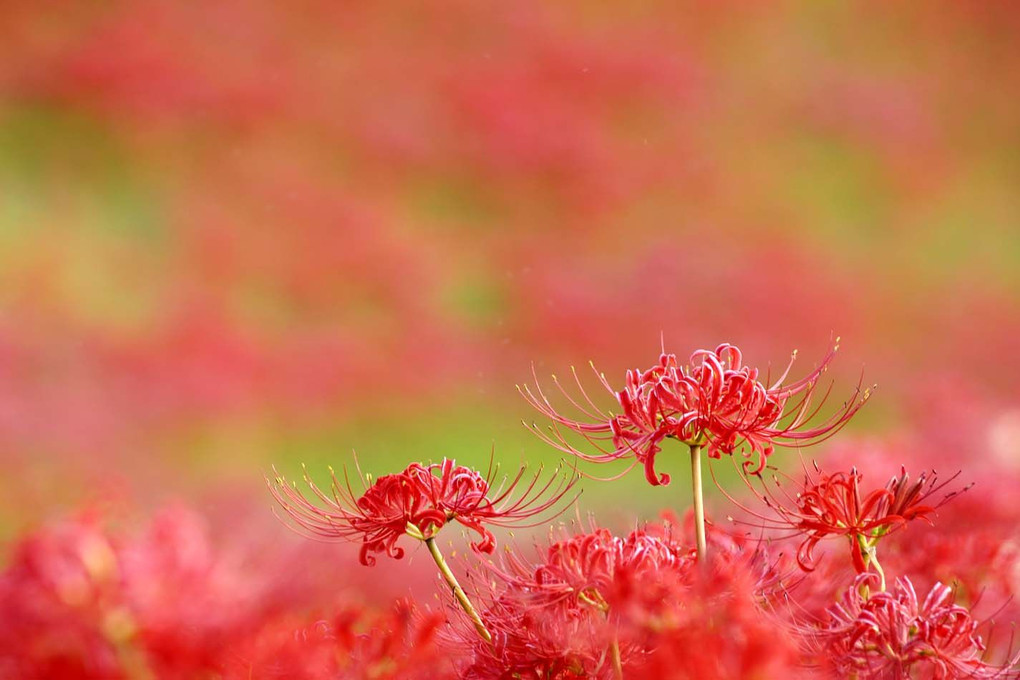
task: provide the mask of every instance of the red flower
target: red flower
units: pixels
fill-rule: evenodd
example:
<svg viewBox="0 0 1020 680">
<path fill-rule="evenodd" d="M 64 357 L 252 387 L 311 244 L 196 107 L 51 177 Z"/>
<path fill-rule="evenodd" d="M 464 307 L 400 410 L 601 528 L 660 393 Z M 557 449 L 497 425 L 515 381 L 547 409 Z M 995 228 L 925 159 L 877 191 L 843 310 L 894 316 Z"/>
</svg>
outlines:
<svg viewBox="0 0 1020 680">
<path fill-rule="evenodd" d="M 647 481 L 654 485 L 669 483 L 669 475 L 654 472 L 655 457 L 663 440 L 670 437 L 692 446 L 706 446 L 708 455 L 715 458 L 741 450 L 745 457 L 757 456 L 757 460 L 744 461 L 745 471 L 757 475 L 776 444 L 807 445 L 823 441 L 841 428 L 869 398 L 869 391 L 859 388 L 843 407 L 823 422 L 807 426 L 822 404 L 812 405 L 818 382 L 839 347 L 835 345 L 813 372 L 797 382 L 783 385 L 797 352 L 780 378 L 769 386 L 759 380 L 759 370 L 743 365 L 740 349 L 724 343 L 712 351 L 700 350 L 691 355 L 690 366 L 681 366 L 675 354 L 662 353 L 658 365 L 644 371 L 627 371 L 624 390 L 614 391 L 602 373 L 598 376 L 603 387 L 614 395 L 623 413 L 616 415 L 604 412 L 590 399 L 574 372 L 582 400 L 573 398 L 554 380 L 561 391 L 586 420 L 582 421 L 561 414 L 553 406 L 537 383 L 534 392 L 527 385 L 520 391 L 531 404 L 554 422 L 551 436 L 539 433 L 545 440 L 560 449 L 593 462 L 605 462 L 633 456 L 636 462 L 644 464 Z M 557 429 L 557 425 L 578 433 L 598 448 L 598 454 L 581 453 Z M 612 448 L 603 447 L 602 441 L 610 441 Z"/>
<path fill-rule="evenodd" d="M 488 478 L 469 468 L 456 465 L 452 460 L 444 459 L 442 463 L 426 465 L 412 463 L 402 473 L 381 476 L 357 498 L 346 479 L 342 485 L 331 470 L 331 487 L 329 496 L 318 488 L 305 473 L 305 480 L 319 504 L 312 502 L 280 476 L 268 481 L 271 493 L 299 528 L 313 535 L 330 539 L 358 540 L 362 542 L 360 561 L 367 566 L 375 563 L 372 552 L 382 552 L 399 560 L 405 552 L 395 544 L 406 533 L 420 540 L 431 538 L 446 524 L 454 520 L 478 534 L 481 540 L 471 545 L 477 551 L 491 553 L 495 546 L 495 538 L 486 526 L 530 526 L 523 521 L 550 510 L 573 486 L 577 479 L 553 477 L 543 485 L 538 485 L 540 473 L 524 485 L 523 491 L 514 498 L 515 492 L 524 479 L 525 468 L 521 468 L 513 479 L 493 491 L 491 481 L 492 471 Z"/>
<path fill-rule="evenodd" d="M 776 514 L 767 516 L 745 509 L 761 520 L 766 527 L 788 531 L 792 536 L 803 537 L 797 553 L 797 560 L 802 569 L 810 572 L 814 567 L 814 550 L 821 540 L 835 536 L 845 536 L 849 541 L 853 563 L 858 574 L 865 572 L 874 556 L 874 546 L 880 538 L 916 519 L 924 519 L 930 523 L 929 516 L 945 503 L 969 488 L 950 492 L 934 502 L 928 502 L 932 495 L 944 488 L 959 475 L 954 475 L 947 480 L 939 481 L 937 474 L 922 473 L 913 482 L 903 467 L 899 476 L 891 478 L 884 487 L 865 493 L 861 491 L 862 474 L 854 467 L 847 473 L 824 474 L 816 465 L 813 474 L 808 473 L 799 491 L 792 496 L 781 489 L 773 490 L 767 485 L 759 497 Z"/>
<path fill-rule="evenodd" d="M 436 644 L 443 622 L 441 613 L 420 611 L 411 601 L 399 600 L 386 610 L 374 610 L 358 605 L 345 605 L 329 617 L 310 624 L 291 615 L 274 621 L 260 630 L 242 645 L 238 645 L 228 657 L 222 677 L 226 680 L 335 680 L 339 678 L 372 678 L 378 680 L 452 680 L 454 676 L 448 655 Z"/>
<path fill-rule="evenodd" d="M 590 606 L 608 612 L 618 608 L 640 591 L 651 592 L 656 581 L 669 573 L 671 579 L 687 572 L 695 557 L 693 548 L 685 548 L 664 531 L 658 536 L 649 531 L 639 529 L 624 537 L 615 536 L 605 528 L 598 528 L 590 532 L 570 536 L 549 546 L 541 564 L 530 565 L 508 552 L 503 577 L 514 587 L 531 593 L 537 604 L 546 605 L 569 599 L 572 605 Z"/>
<path fill-rule="evenodd" d="M 501 578 L 476 578 L 474 582 L 494 589 L 482 615 L 493 636 L 493 645 L 484 644 L 465 626 L 457 643 L 472 648 L 472 657 L 462 673 L 462 678 L 502 680 L 525 678 L 533 680 L 579 678 L 607 680 L 623 677 L 712 678 L 791 677 L 796 659 L 794 638 L 775 635 L 778 622 L 763 604 L 760 574 L 760 555 L 752 544 L 732 545 L 733 552 L 722 551 L 703 569 L 696 569 L 695 551 L 676 541 L 671 524 L 651 524 L 620 538 L 601 528 L 565 537 L 543 549 L 539 563 L 532 565 L 509 553 L 501 567 L 489 567 Z"/>
<path fill-rule="evenodd" d="M 663 532 L 662 538 L 640 529 L 622 538 L 598 527 L 587 533 L 572 535 L 547 547 L 539 564 L 532 564 L 508 552 L 502 567 L 490 565 L 489 569 L 499 580 L 481 577 L 474 581 L 495 586 L 502 580 L 505 588 L 489 594 L 490 603 L 481 615 L 493 637 L 493 645 L 483 644 L 467 631 L 460 641 L 473 647 L 473 658 L 464 673 L 464 678 L 615 678 L 614 665 L 626 666 L 646 651 L 636 636 L 621 636 L 622 624 L 636 612 L 643 615 L 666 608 L 662 597 L 685 579 L 689 566 L 694 564 L 693 550 L 682 548 Z"/>
<path fill-rule="evenodd" d="M 746 680 L 750 678 L 782 678 L 792 680 L 813 677 L 802 673 L 796 637 L 780 633 L 783 623 L 765 602 L 753 554 L 744 554 L 741 559 L 719 559 L 718 551 L 710 559 L 707 569 L 692 569 L 689 580 L 663 598 L 669 604 L 660 611 L 648 611 L 631 622 L 635 633 L 641 633 L 646 654 L 636 657 L 626 676 L 630 678 L 667 678 L 671 680 Z"/>
<path fill-rule="evenodd" d="M 861 678 L 892 678 L 929 677 L 938 680 L 963 677 L 980 678 L 1003 677 L 1009 670 L 988 663 L 982 659 L 986 646 L 978 633 L 979 624 L 964 607 L 955 604 L 951 588 L 938 582 L 921 603 L 909 579 L 900 577 L 891 591 L 875 592 L 866 598 L 861 594 L 868 582 L 874 585 L 878 578 L 872 574 L 862 574 L 829 611 L 829 619 L 825 627 L 816 633 L 816 641 L 825 660 L 843 677 L 851 675 Z"/>
</svg>

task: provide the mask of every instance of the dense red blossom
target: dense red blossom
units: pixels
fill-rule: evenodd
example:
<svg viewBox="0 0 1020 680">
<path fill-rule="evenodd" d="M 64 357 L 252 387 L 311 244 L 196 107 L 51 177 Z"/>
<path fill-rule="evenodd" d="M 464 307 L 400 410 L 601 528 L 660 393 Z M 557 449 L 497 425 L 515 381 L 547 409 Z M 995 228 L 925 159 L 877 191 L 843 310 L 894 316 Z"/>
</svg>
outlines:
<svg viewBox="0 0 1020 680">
<path fill-rule="evenodd" d="M 695 558 L 695 550 L 689 546 L 683 546 L 670 530 L 657 532 L 647 528 L 638 529 L 622 538 L 603 528 L 596 528 L 588 532 L 568 535 L 546 548 L 542 561 L 531 565 L 510 552 L 506 558 L 506 567 L 500 574 L 517 589 L 529 592 L 535 603 L 544 606 L 567 602 L 570 606 L 585 605 L 613 613 L 630 603 L 632 598 L 650 595 L 659 579 L 672 575 L 681 575 L 691 568 Z"/>
<path fill-rule="evenodd" d="M 546 547 L 537 563 L 531 563 L 510 552 L 501 566 L 491 565 L 482 582 L 494 581 L 503 585 L 482 614 L 495 642 L 491 646 L 471 641 L 475 654 L 464 675 L 470 678 L 526 677 L 531 678 L 614 678 L 616 664 L 626 667 L 634 657 L 645 652 L 638 638 L 621 635 L 622 622 L 634 616 L 651 616 L 651 610 L 663 608 L 665 588 L 673 592 L 695 561 L 691 550 L 670 539 L 639 529 L 621 538 L 602 528 L 566 536 Z"/>
<path fill-rule="evenodd" d="M 716 458 L 739 451 L 747 458 L 743 469 L 752 474 L 759 473 L 776 444 L 803 446 L 825 440 L 841 428 L 868 399 L 869 391 L 860 389 L 840 409 L 819 424 L 809 424 L 822 405 L 812 403 L 819 380 L 836 353 L 835 345 L 812 372 L 798 381 L 783 385 L 792 364 L 770 386 L 760 380 L 758 369 L 744 365 L 739 348 L 723 343 L 713 351 L 701 350 L 692 353 L 689 366 L 682 366 L 674 354 L 663 353 L 657 365 L 643 371 L 627 371 L 624 390 L 614 391 L 603 374 L 598 374 L 601 385 L 616 398 L 622 412 L 616 416 L 599 409 L 576 379 L 582 399 L 573 398 L 554 380 L 573 406 L 580 411 L 585 421 L 563 415 L 552 405 L 537 382 L 534 390 L 526 385 L 521 392 L 534 407 L 553 421 L 552 435 L 540 435 L 556 447 L 590 461 L 603 462 L 632 457 L 643 466 L 650 485 L 668 484 L 669 476 L 655 472 L 655 458 L 664 439 L 672 438 L 692 446 L 705 446 L 708 456 Z M 558 425 L 578 433 L 598 448 L 598 454 L 582 453 L 559 432 Z M 603 448 L 602 441 L 609 441 L 613 448 Z"/>
<path fill-rule="evenodd" d="M 303 606 L 312 594 L 301 578 L 295 578 L 277 558 L 257 559 L 249 544 L 216 545 L 200 515 L 178 507 L 162 513 L 136 535 L 110 531 L 96 515 L 67 520 L 32 533 L 14 545 L 10 563 L 0 577 L 0 677 L 118 678 L 155 676 L 167 680 L 191 678 L 221 669 L 228 650 L 286 610 Z"/>
<path fill-rule="evenodd" d="M 705 569 L 694 570 L 682 588 L 666 596 L 668 607 L 660 611 L 651 610 L 630 620 L 631 635 L 640 636 L 645 653 L 635 657 L 627 677 L 664 678 L 670 680 L 700 680 L 707 678 L 722 680 L 746 680 L 752 678 L 809 678 L 802 667 L 797 638 L 784 633 L 785 627 L 772 609 L 765 605 L 758 573 L 749 567 L 755 563 L 744 554 L 742 559 L 711 559 Z"/>
<path fill-rule="evenodd" d="M 133 637 L 136 627 L 127 609 L 114 546 L 94 516 L 67 522 L 25 537 L 14 549 L 10 563 L 0 580 L 0 677 L 48 677 L 95 678 L 118 677 L 122 663 L 120 643 Z"/>
<path fill-rule="evenodd" d="M 471 547 L 480 552 L 491 553 L 497 543 L 488 526 L 529 526 L 529 521 L 553 508 L 573 488 L 576 478 L 553 476 L 543 484 L 539 483 L 541 470 L 530 480 L 525 480 L 526 468 L 521 467 L 515 475 L 497 488 L 492 485 L 493 470 L 488 477 L 445 458 L 442 463 L 426 465 L 412 463 L 403 472 L 379 477 L 357 497 L 347 480 L 342 484 L 331 470 L 330 495 L 325 494 L 305 473 L 305 480 L 319 504 L 314 503 L 280 476 L 268 481 L 273 496 L 298 528 L 320 538 L 361 541 L 360 561 L 366 565 L 375 564 L 374 552 L 383 552 L 395 559 L 403 558 L 404 550 L 396 544 L 400 537 L 409 533 L 421 540 L 430 538 L 450 521 L 455 521 L 478 534 L 479 538 Z"/>
<path fill-rule="evenodd" d="M 494 636 L 493 646 L 476 642 L 466 628 L 462 639 L 474 649 L 463 678 L 617 678 L 616 657 L 624 677 L 707 678 L 794 677 L 799 657 L 794 639 L 775 635 L 779 622 L 766 604 L 753 544 L 736 540 L 716 545 L 719 555 L 699 570 L 693 550 L 678 542 L 672 523 L 654 523 L 621 537 L 601 528 L 566 536 L 541 550 L 539 561 L 533 564 L 509 554 L 500 567 L 489 567 L 500 576 L 491 583 L 500 587 L 482 614 Z"/>
<path fill-rule="evenodd" d="M 461 677 L 467 680 L 508 680 L 515 678 L 534 680 L 580 680 L 584 678 L 610 680 L 615 676 L 609 647 L 612 632 L 602 612 L 591 609 L 556 607 L 535 607 L 523 591 L 507 591 L 493 600 L 481 614 L 493 638 L 492 644 L 483 644 L 473 635 L 461 637 L 457 647 L 466 644 L 471 654 L 462 662 Z"/>
<path fill-rule="evenodd" d="M 444 621 L 440 614 L 419 612 L 410 601 L 400 600 L 387 611 L 379 612 L 361 606 L 347 605 L 327 618 L 310 623 L 298 623 L 291 617 L 274 621 L 235 649 L 228 660 L 224 675 L 225 680 L 334 680 L 338 678 L 371 678 L 375 680 L 452 680 L 456 677 L 449 659 L 437 645 L 437 634 Z"/>
<path fill-rule="evenodd" d="M 953 590 L 938 582 L 921 602 L 910 580 L 904 576 L 896 580 L 893 590 L 865 594 L 862 585 L 877 585 L 879 579 L 874 574 L 862 574 L 831 609 L 824 627 L 816 635 L 823 662 L 842 677 L 854 674 L 863 679 L 902 679 L 919 677 L 940 680 L 965 677 L 982 678 L 1003 677 L 1009 673 L 1008 666 L 997 666 L 984 660 L 985 645 L 978 632 L 979 624 L 967 609 L 954 603 Z"/>
</svg>

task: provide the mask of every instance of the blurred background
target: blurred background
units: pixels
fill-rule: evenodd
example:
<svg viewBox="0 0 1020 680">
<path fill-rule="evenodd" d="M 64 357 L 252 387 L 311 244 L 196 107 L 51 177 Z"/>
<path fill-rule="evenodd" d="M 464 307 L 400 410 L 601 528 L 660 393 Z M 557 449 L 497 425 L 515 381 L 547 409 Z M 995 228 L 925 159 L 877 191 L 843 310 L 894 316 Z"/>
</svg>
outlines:
<svg viewBox="0 0 1020 680">
<path fill-rule="evenodd" d="M 176 499 L 195 505 L 222 527 L 255 516 L 275 527 L 263 478 L 273 464 L 292 476 L 304 461 L 315 478 L 358 457 L 375 475 L 446 455 L 476 465 L 559 458 L 520 424 L 535 418 L 514 385 L 594 361 L 616 384 L 624 369 L 654 364 L 661 344 L 680 355 L 725 341 L 738 344 L 751 364 L 780 366 L 799 348 L 799 376 L 841 335 L 833 407 L 863 378 L 880 389 L 848 434 L 923 429 L 933 440 L 1017 465 L 1018 398 L 1020 315 L 1020 13 L 1013 3 L 681 3 L 400 2 L 61 2 L 5 2 L 0 9 L 0 496 L 0 536 L 6 538 L 81 506 L 119 506 L 141 515 Z M 612 521 L 687 505 L 685 484 L 650 490 L 636 470 L 617 485 L 585 481 L 581 507 Z M 981 434 L 961 441 L 961 421 L 982 423 Z M 662 468 L 684 479 L 681 464 L 664 453 Z"/>
</svg>

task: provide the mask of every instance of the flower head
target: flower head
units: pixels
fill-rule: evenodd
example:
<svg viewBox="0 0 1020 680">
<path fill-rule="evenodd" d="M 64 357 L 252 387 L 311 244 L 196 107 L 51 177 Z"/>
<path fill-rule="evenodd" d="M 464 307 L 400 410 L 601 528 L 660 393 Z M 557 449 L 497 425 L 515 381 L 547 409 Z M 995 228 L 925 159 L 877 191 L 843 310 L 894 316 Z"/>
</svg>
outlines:
<svg viewBox="0 0 1020 680">
<path fill-rule="evenodd" d="M 541 471 L 529 480 L 525 479 L 526 468 L 522 467 L 513 478 L 496 488 L 492 484 L 492 470 L 488 477 L 446 458 L 440 463 L 425 465 L 413 462 L 403 472 L 379 477 L 357 497 L 346 477 L 342 484 L 331 469 L 330 494 L 326 493 L 313 483 L 306 471 L 305 480 L 318 504 L 314 502 L 279 475 L 268 482 L 271 493 L 300 530 L 321 538 L 361 541 L 360 561 L 367 566 L 375 563 L 372 553 L 381 551 L 398 560 L 405 552 L 395 544 L 405 533 L 421 541 L 431 538 L 446 524 L 455 521 L 478 534 L 479 538 L 471 547 L 477 551 L 491 553 L 495 546 L 495 538 L 487 526 L 527 526 L 526 521 L 551 509 L 571 490 L 577 479 L 553 476 L 544 484 L 539 484 Z"/>
<path fill-rule="evenodd" d="M 830 537 L 842 536 L 849 540 L 854 567 L 859 574 L 868 570 L 868 563 L 878 539 L 916 519 L 922 519 L 930 523 L 930 517 L 942 505 L 969 488 L 949 492 L 936 499 L 931 498 L 956 479 L 957 475 L 941 481 L 936 473 L 923 472 L 913 481 L 904 468 L 883 486 L 866 492 L 861 491 L 863 476 L 855 467 L 848 472 L 824 473 L 816 465 L 806 476 L 795 495 L 785 491 L 777 483 L 775 491 L 763 482 L 764 490 L 758 497 L 773 511 L 774 517 L 751 511 L 767 528 L 777 529 L 802 539 L 797 554 L 798 564 L 806 571 L 814 570 L 814 551 L 819 542 Z"/>
<path fill-rule="evenodd" d="M 588 678 L 609 680 L 622 677 L 714 678 L 791 677 L 796 651 L 792 636 L 776 636 L 777 622 L 764 605 L 756 550 L 751 545 L 733 546 L 734 554 L 720 552 L 702 569 L 697 569 L 695 550 L 677 541 L 672 523 L 652 523 L 620 537 L 600 527 L 574 534 L 567 534 L 540 550 L 535 564 L 508 552 L 501 567 L 489 567 L 499 578 L 475 578 L 480 587 L 493 588 L 482 615 L 493 634 L 493 645 L 484 644 L 465 627 L 458 642 L 473 651 L 462 678 Z"/>
<path fill-rule="evenodd" d="M 553 604 L 565 599 L 571 600 L 570 604 L 591 607 L 607 612 L 617 609 L 639 593 L 651 593 L 657 580 L 668 574 L 672 578 L 685 574 L 695 560 L 693 548 L 685 547 L 664 532 L 661 536 L 639 528 L 624 537 L 615 536 L 605 528 L 596 528 L 589 532 L 576 534 L 553 543 L 545 550 L 543 562 L 532 566 L 508 553 L 506 575 L 515 588 L 531 593 L 538 604 Z"/>
<path fill-rule="evenodd" d="M 983 661 L 985 644 L 978 632 L 979 624 L 966 608 L 955 604 L 952 588 L 938 582 L 921 602 L 910 580 L 904 577 L 897 580 L 893 590 L 862 595 L 862 585 L 878 580 L 874 574 L 862 574 L 829 611 L 826 626 L 817 633 L 816 640 L 824 657 L 841 676 L 855 673 L 860 678 L 893 678 L 930 677 L 939 680 L 962 677 L 985 678 L 1003 677 L 1007 670 Z"/>
<path fill-rule="evenodd" d="M 644 371 L 628 370 L 623 390 L 613 390 L 603 374 L 598 373 L 600 384 L 615 397 L 622 412 L 618 414 L 606 413 L 591 400 L 574 372 L 581 399 L 572 398 L 554 377 L 554 382 L 583 416 L 583 421 L 562 414 L 553 406 L 537 382 L 534 390 L 527 386 L 520 391 L 534 407 L 553 421 L 552 435 L 538 434 L 556 447 L 595 463 L 632 457 L 644 466 L 647 480 L 654 485 L 669 483 L 669 475 L 655 473 L 655 458 L 664 439 L 673 438 L 692 446 L 705 446 L 709 456 L 717 458 L 740 450 L 747 459 L 743 468 L 753 475 L 761 470 L 776 444 L 805 445 L 822 441 L 840 429 L 868 399 L 870 393 L 859 386 L 853 397 L 831 416 L 818 424 L 808 425 L 822 404 L 813 405 L 818 381 L 839 348 L 836 344 L 811 373 L 796 382 L 784 384 L 797 352 L 781 376 L 770 386 L 760 380 L 758 369 L 744 365 L 739 348 L 725 343 L 714 349 L 693 352 L 688 366 L 681 365 L 675 354 L 662 353 L 658 364 Z M 599 449 L 597 455 L 576 450 L 559 431 L 560 426 L 578 433 Z"/>
<path fill-rule="evenodd" d="M 586 532 L 566 535 L 541 550 L 535 564 L 508 551 L 501 566 L 490 564 L 484 577 L 474 580 L 492 586 L 482 617 L 493 634 L 493 645 L 483 644 L 467 633 L 462 641 L 473 647 L 473 658 L 463 677 L 475 678 L 615 678 L 613 655 L 624 669 L 645 651 L 641 636 L 630 635 L 631 626 L 623 624 L 637 614 L 644 617 L 667 608 L 663 596 L 676 590 L 687 576 L 694 561 L 693 550 L 683 548 L 663 531 L 662 537 L 641 528 L 622 538 L 601 527 Z"/>
<path fill-rule="evenodd" d="M 293 614 L 273 620 L 236 647 L 224 662 L 222 674 L 214 676 L 226 680 L 250 680 L 254 678 L 301 680 L 335 680 L 339 678 L 369 678 L 379 680 L 453 680 L 452 662 L 437 643 L 443 622 L 443 614 L 420 609 L 412 601 L 401 599 L 384 609 L 371 608 L 360 604 L 344 604 L 324 618 L 313 621 Z"/>
</svg>

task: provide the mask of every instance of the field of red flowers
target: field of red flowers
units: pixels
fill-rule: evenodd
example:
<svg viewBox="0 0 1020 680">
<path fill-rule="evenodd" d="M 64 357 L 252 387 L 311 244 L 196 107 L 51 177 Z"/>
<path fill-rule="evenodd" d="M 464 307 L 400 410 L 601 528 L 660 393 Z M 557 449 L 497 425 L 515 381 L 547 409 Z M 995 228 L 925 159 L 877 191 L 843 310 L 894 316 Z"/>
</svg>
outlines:
<svg viewBox="0 0 1020 680">
<path fill-rule="evenodd" d="M 0 464 L 0 678 L 162 679 L 167 678 L 938 678 L 1018 676 L 1020 601 L 1020 359 L 1020 10 L 1005 3 L 643 3 L 322 2 L 113 0 L 0 5 Z"/>
</svg>

